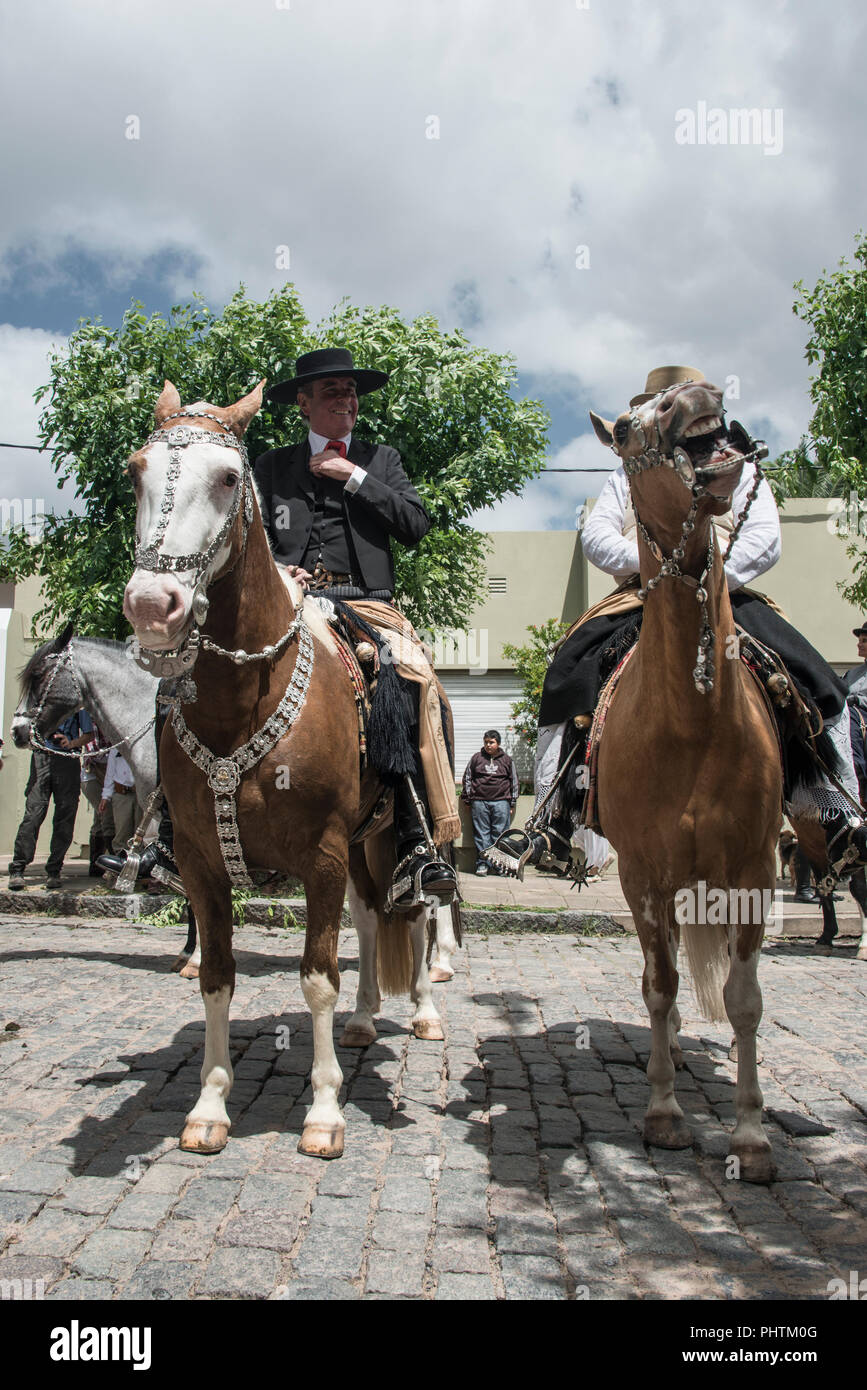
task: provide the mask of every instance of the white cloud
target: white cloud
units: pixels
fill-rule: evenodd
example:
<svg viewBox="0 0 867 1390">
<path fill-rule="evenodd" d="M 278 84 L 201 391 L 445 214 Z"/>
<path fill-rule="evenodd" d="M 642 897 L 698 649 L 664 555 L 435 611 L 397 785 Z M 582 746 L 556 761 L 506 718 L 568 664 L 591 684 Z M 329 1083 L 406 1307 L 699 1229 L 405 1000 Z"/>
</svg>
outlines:
<svg viewBox="0 0 867 1390">
<path fill-rule="evenodd" d="M 679 360 L 697 365 L 713 380 L 739 374 L 744 423 L 768 421 L 781 446 L 796 442 L 809 417 L 803 326 L 791 313 L 794 280 L 813 281 L 850 249 L 863 218 L 863 188 L 858 178 L 867 94 L 862 68 L 867 15 L 860 0 L 836 0 L 832 25 L 823 7 L 742 0 L 699 10 L 686 0 L 576 5 L 487 0 L 445 7 L 440 0 L 349 0 L 242 8 L 233 0 L 211 0 L 207 8 L 153 0 L 146 7 L 53 6 L 48 27 L 41 7 L 22 7 L 0 62 L 11 131 L 2 156 L 7 205 L 0 251 L 35 246 L 46 261 L 45 279 L 70 236 L 112 264 L 114 281 L 143 257 L 174 244 L 203 259 L 197 286 L 212 300 L 224 299 L 242 279 L 256 296 L 292 277 L 313 319 L 346 294 L 356 303 L 390 303 L 407 315 L 430 309 L 449 325 L 457 316 L 455 285 L 472 282 L 481 317 L 469 331 L 475 341 L 515 355 L 521 372 L 554 378 L 609 415 L 621 408 L 652 365 Z M 783 153 L 771 159 L 756 147 L 681 146 L 675 142 L 675 112 L 706 104 L 783 109 Z M 516 504 L 525 516 L 560 512 L 564 490 L 550 479 Z M 275 248 L 290 246 L 289 272 L 275 269 Z M 128 115 L 141 119 L 140 140 L 124 138 Z M 589 247 L 589 269 L 575 268 L 577 246 Z M 440 119 L 439 140 L 425 138 L 430 115 Z M 189 292 L 189 273 L 177 271 L 176 294 Z"/>
</svg>

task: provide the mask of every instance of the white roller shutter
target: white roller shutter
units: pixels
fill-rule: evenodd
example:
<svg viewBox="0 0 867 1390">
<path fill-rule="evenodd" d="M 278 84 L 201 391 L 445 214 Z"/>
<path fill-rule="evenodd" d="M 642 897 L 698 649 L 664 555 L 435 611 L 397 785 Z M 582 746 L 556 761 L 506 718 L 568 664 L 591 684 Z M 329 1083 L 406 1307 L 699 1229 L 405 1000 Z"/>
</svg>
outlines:
<svg viewBox="0 0 867 1390">
<path fill-rule="evenodd" d="M 521 696 L 521 683 L 511 671 L 474 674 L 467 672 L 450 672 L 440 669 L 437 673 L 450 700 L 455 724 L 455 755 L 456 775 L 459 781 L 470 757 L 481 749 L 484 732 L 491 728 L 498 729 L 502 736 L 502 746 L 514 758 L 519 778 L 523 781 L 532 780 L 532 751 L 515 736 L 511 716 L 511 707 Z"/>
</svg>

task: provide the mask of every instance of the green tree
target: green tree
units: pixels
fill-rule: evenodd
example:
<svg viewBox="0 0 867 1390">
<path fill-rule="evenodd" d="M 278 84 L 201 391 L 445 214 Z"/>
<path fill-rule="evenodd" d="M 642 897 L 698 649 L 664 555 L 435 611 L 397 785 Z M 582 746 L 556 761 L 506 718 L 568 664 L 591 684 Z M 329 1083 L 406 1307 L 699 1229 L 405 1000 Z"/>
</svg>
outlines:
<svg viewBox="0 0 867 1390">
<path fill-rule="evenodd" d="M 410 618 L 421 627 L 461 627 L 479 598 L 484 578 L 485 536 L 467 523 L 471 513 L 517 491 L 542 469 L 548 418 L 540 402 L 513 398 L 514 359 L 471 345 L 461 332 L 444 332 L 430 314 L 406 324 L 394 309 L 339 306 L 318 328 L 309 325 L 294 287 L 287 285 L 261 304 L 247 299 L 241 287 L 218 316 L 201 299 L 149 317 L 134 303 L 119 329 L 84 320 L 50 363 L 50 381 L 37 392 L 37 400 L 47 399 L 40 421 L 40 442 L 49 446 L 61 486 L 71 481 L 86 514 L 48 518 L 41 543 L 34 545 L 23 530 L 13 531 L 0 563 L 0 577 L 13 580 L 35 573 L 42 577 L 46 602 L 35 622 L 40 633 L 73 616 L 80 631 L 122 638 L 128 630 L 121 611 L 123 589 L 133 568 L 135 511 L 131 486 L 123 473 L 124 460 L 148 437 L 154 405 L 166 377 L 173 381 L 185 403 L 203 398 L 221 406 L 242 396 L 263 376 L 271 382 L 292 376 L 297 355 L 323 345 L 349 347 L 359 365 L 376 365 L 391 375 L 386 389 L 361 398 L 358 431 L 373 441 L 393 444 L 432 517 L 432 529 L 415 550 L 395 546 L 398 598 Z M 247 430 L 250 457 L 302 437 L 305 428 L 296 409 L 266 404 Z"/>
<path fill-rule="evenodd" d="M 531 625 L 526 629 L 532 639 L 523 646 L 503 644 L 503 656 L 515 662 L 515 671 L 522 684 L 522 696 L 510 709 L 516 731 L 532 747 L 536 742 L 538 727 L 538 717 L 545 675 L 552 659 L 554 646 L 565 634 L 569 626 L 566 622 L 552 618 L 540 625 Z"/>
<path fill-rule="evenodd" d="M 824 272 L 811 292 L 799 281 L 793 311 L 811 327 L 805 351 L 807 362 L 819 369 L 811 379 L 810 392 L 814 410 L 808 431 L 796 448 L 782 455 L 770 477 L 778 500 L 799 496 L 864 498 L 867 484 L 867 235 L 858 233 L 852 264 L 842 258 L 835 273 Z M 846 524 L 837 529 L 851 538 L 847 553 L 855 561 L 853 583 L 840 586 L 844 597 L 860 608 L 867 602 L 867 550 Z"/>
</svg>

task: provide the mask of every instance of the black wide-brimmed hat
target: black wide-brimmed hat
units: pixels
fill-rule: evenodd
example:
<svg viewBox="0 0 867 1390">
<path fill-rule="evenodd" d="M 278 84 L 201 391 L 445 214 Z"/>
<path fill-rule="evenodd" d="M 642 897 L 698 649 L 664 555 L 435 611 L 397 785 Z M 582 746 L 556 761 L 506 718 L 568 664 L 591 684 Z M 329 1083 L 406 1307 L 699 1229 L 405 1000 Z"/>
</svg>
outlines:
<svg viewBox="0 0 867 1390">
<path fill-rule="evenodd" d="M 852 630 L 854 636 L 858 636 L 867 635 L 867 621 L 862 626 Z"/>
<path fill-rule="evenodd" d="M 292 379 L 276 384 L 266 392 L 265 400 L 277 403 L 295 403 L 298 389 L 318 379 L 336 376 L 351 376 L 355 379 L 357 395 L 367 394 L 383 386 L 388 379 L 387 374 L 377 370 L 355 368 L 350 350 L 338 348 L 325 348 L 306 353 L 296 360 L 296 375 Z"/>
</svg>

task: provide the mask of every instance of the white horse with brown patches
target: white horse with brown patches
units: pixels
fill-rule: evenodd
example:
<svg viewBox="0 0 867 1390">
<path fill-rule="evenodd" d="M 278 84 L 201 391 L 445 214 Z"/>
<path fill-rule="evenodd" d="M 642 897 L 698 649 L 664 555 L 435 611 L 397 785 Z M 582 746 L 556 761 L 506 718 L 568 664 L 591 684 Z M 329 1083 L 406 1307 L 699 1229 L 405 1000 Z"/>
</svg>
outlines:
<svg viewBox="0 0 867 1390">
<path fill-rule="evenodd" d="M 321 609 L 281 578 L 268 546 L 242 440 L 262 401 L 262 385 L 227 409 L 200 402 L 183 410 L 176 390 L 168 381 L 156 407 L 156 430 L 128 464 L 138 503 L 136 569 L 126 588 L 124 608 L 148 663 L 162 675 L 179 675 L 178 700 L 161 738 L 161 777 L 174 822 L 176 859 L 198 923 L 201 943 L 200 983 L 207 1018 L 201 1095 L 188 1116 L 180 1145 L 198 1152 L 218 1151 L 227 1143 L 232 1072 L 229 1056 L 229 1004 L 234 986 L 231 886 L 249 883 L 247 869 L 277 869 L 302 879 L 309 907 L 300 982 L 314 1021 L 313 1100 L 298 1148 L 308 1154 L 333 1158 L 343 1151 L 344 1120 L 338 1100 L 342 1077 L 333 1042 L 333 1018 L 338 996 L 337 943 L 346 885 L 360 946 L 359 986 L 355 1012 L 343 1031 L 343 1046 L 364 1046 L 374 1041 L 381 992 L 409 992 L 416 1006 L 411 1025 L 417 1038 L 443 1039 L 425 963 L 425 906 L 385 924 L 384 903 L 394 865 L 394 849 L 388 815 L 362 843 L 350 843 L 380 797 L 375 774 L 360 776 L 357 715 L 351 683 Z"/>
<path fill-rule="evenodd" d="M 598 438 L 618 455 L 628 475 L 636 514 L 644 612 L 638 643 L 618 682 L 600 745 L 598 765 L 599 821 L 618 854 L 620 877 L 644 952 L 643 994 L 651 1020 L 650 1101 L 643 1126 L 646 1142 L 668 1148 L 688 1147 L 693 1141 L 675 1094 L 675 1064 L 680 1061 L 677 955 L 683 932 L 700 1005 L 713 1018 L 729 1017 L 737 1040 L 736 1124 L 731 1145 L 742 1179 L 765 1183 L 773 1177 L 770 1144 L 762 1129 L 762 1098 L 757 1073 L 756 1032 L 763 1008 L 757 974 L 767 906 L 773 899 L 776 875 L 775 849 L 781 823 L 782 777 L 775 730 L 760 690 L 737 654 L 738 646 L 723 564 L 712 527 L 712 517 L 726 513 L 750 444 L 726 434 L 720 389 L 705 382 L 679 385 L 620 415 L 613 424 L 591 415 Z M 699 914 L 677 912 L 691 894 L 698 900 Z M 718 911 L 722 902 L 739 906 L 735 913 Z M 702 912 L 700 903 L 713 903 L 716 912 Z"/>
</svg>

